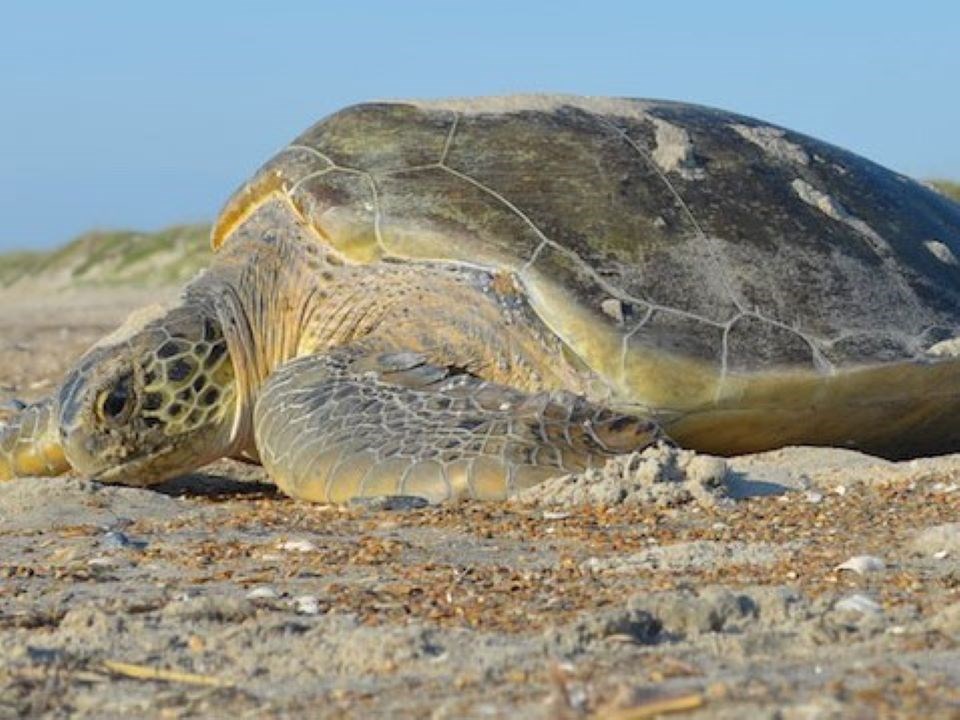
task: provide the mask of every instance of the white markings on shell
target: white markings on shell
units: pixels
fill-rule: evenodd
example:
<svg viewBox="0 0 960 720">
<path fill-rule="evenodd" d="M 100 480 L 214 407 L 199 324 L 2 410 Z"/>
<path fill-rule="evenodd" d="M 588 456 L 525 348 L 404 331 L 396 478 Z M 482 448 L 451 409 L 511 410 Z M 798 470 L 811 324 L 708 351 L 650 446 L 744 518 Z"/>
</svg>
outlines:
<svg viewBox="0 0 960 720">
<path fill-rule="evenodd" d="M 935 239 L 923 242 L 926 249 L 939 260 L 945 264 L 957 267 L 960 263 L 951 249 L 944 243 Z"/>
<path fill-rule="evenodd" d="M 623 324 L 624 320 L 623 304 L 619 299 L 613 298 L 609 298 L 601 302 L 601 310 L 619 324 Z"/>
<path fill-rule="evenodd" d="M 810 159 L 806 151 L 799 145 L 790 141 L 785 138 L 785 131 L 779 128 L 768 126 L 751 126 L 739 124 L 733 124 L 729 126 L 743 138 L 762 149 L 768 155 L 776 159 L 802 165 L 808 165 Z"/>
<path fill-rule="evenodd" d="M 933 345 L 926 350 L 926 355 L 933 357 L 944 358 L 949 358 L 960 357 L 960 338 L 955 337 L 937 343 Z"/>
<path fill-rule="evenodd" d="M 864 221 L 849 212 L 837 199 L 815 187 L 801 178 L 795 178 L 790 185 L 797 195 L 806 203 L 816 208 L 829 217 L 850 227 L 863 237 L 880 256 L 885 257 L 890 255 L 890 246 L 879 234 Z"/>
<path fill-rule="evenodd" d="M 428 110 L 445 110 L 467 115 L 529 111 L 553 112 L 564 107 L 572 107 L 596 113 L 642 120 L 647 118 L 646 111 L 653 104 L 647 101 L 619 98 L 582 96 L 559 94 L 516 94 L 504 96 L 465 98 L 450 98 L 431 100 L 420 99 L 393 101 Z"/>
<path fill-rule="evenodd" d="M 652 151 L 651 156 L 658 166 L 665 172 L 676 172 L 688 180 L 702 179 L 705 175 L 703 169 L 697 166 L 694 155 L 692 142 L 686 130 L 654 116 L 648 116 L 649 121 L 654 125 L 656 146 Z"/>
</svg>

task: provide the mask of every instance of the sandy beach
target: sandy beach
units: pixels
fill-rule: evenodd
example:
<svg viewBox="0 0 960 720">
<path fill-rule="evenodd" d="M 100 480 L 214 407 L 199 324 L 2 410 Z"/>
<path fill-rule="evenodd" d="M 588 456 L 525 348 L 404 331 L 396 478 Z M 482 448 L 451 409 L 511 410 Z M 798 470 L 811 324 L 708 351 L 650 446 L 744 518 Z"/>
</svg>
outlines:
<svg viewBox="0 0 960 720">
<path fill-rule="evenodd" d="M 960 455 L 895 463 L 844 450 L 795 448 L 723 461 L 663 447 L 613 462 L 603 471 L 546 485 L 517 503 L 466 503 L 444 507 L 310 506 L 278 494 L 258 467 L 224 461 L 154 489 L 100 486 L 79 477 L 23 479 L 0 485 L 0 717 L 220 717 L 643 718 L 665 713 L 694 718 L 960 717 Z M 110 290 L 0 295 L 0 400 L 33 400 L 53 390 L 71 361 L 136 307 L 169 291 Z"/>
</svg>

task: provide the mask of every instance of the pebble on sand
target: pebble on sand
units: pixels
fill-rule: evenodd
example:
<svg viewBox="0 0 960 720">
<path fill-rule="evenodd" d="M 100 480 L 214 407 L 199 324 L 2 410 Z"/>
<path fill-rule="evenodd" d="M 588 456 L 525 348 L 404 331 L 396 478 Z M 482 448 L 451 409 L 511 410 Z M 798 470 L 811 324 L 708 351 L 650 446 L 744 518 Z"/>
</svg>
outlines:
<svg viewBox="0 0 960 720">
<path fill-rule="evenodd" d="M 318 549 L 315 543 L 308 540 L 302 539 L 297 540 L 289 540 L 281 542 L 277 545 L 279 549 L 291 552 L 299 552 L 303 553 L 316 552 Z"/>
<path fill-rule="evenodd" d="M 316 596 L 308 595 L 305 595 L 294 598 L 294 605 L 297 613 L 307 615 L 316 615 L 320 613 L 320 604 L 318 599 Z"/>
</svg>

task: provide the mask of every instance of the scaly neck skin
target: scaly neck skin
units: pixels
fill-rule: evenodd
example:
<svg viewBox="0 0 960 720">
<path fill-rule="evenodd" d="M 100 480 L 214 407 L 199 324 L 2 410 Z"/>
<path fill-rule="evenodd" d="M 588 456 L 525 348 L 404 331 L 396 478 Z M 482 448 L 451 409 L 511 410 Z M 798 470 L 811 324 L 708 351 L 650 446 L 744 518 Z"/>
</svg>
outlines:
<svg viewBox="0 0 960 720">
<path fill-rule="evenodd" d="M 225 337 L 237 384 L 236 403 L 227 454 L 255 456 L 252 428 L 253 407 L 260 388 L 268 376 L 279 366 L 297 356 L 304 321 L 315 309 L 317 303 L 316 284 L 310 280 L 316 273 L 316 265 L 323 264 L 310 247 L 299 242 L 285 240 L 238 242 L 223 250 L 209 272 L 196 280 L 186 290 L 186 300 L 217 320 Z"/>
</svg>

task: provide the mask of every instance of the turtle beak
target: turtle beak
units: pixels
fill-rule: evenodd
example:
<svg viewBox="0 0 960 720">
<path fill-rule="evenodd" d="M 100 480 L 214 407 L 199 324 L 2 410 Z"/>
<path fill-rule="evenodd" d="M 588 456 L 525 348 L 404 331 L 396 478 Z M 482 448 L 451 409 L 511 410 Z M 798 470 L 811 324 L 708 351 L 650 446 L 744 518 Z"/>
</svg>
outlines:
<svg viewBox="0 0 960 720">
<path fill-rule="evenodd" d="M 130 458 L 131 452 L 123 439 L 124 430 L 122 426 L 112 427 L 104 423 L 97 413 L 98 398 L 117 382 L 117 378 L 128 372 L 130 364 L 126 358 L 95 351 L 82 359 L 76 368 L 69 373 L 61 389 L 58 399 L 59 413 L 58 422 L 60 443 L 68 461 L 74 469 L 86 475 L 94 476 L 110 467 L 124 465 Z M 99 378 L 99 382 L 91 382 L 89 378 Z"/>
<path fill-rule="evenodd" d="M 80 429 L 87 424 L 84 399 L 85 393 L 82 380 L 82 368 L 77 367 L 67 376 L 59 395 L 59 415 L 58 422 L 60 441 L 68 461 L 74 469 L 87 475 L 97 471 L 95 459 L 97 455 L 92 438 L 86 438 Z"/>
<path fill-rule="evenodd" d="M 138 487 L 145 487 L 156 484 L 181 473 L 179 467 L 166 474 L 157 475 L 155 469 L 159 461 L 162 462 L 163 457 L 173 451 L 174 447 L 167 447 L 159 450 L 150 456 L 131 459 L 125 462 L 114 464 L 98 471 L 87 474 L 89 479 L 96 482 L 111 484 L 121 484 Z M 145 472 L 149 466 L 150 472 Z"/>
</svg>

